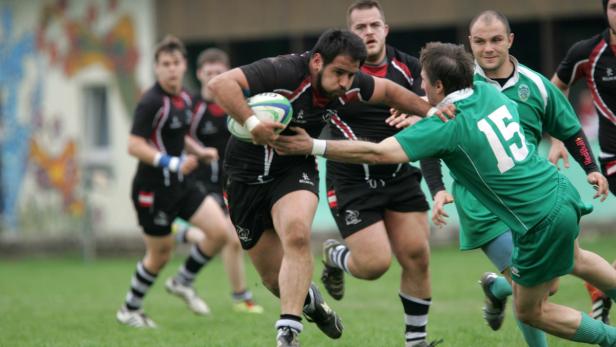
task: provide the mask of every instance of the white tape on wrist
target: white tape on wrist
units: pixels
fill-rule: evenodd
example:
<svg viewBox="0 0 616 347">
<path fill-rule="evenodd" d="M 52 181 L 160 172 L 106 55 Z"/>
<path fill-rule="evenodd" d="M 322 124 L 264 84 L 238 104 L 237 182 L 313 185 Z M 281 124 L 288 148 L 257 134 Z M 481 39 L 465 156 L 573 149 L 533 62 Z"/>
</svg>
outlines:
<svg viewBox="0 0 616 347">
<path fill-rule="evenodd" d="M 154 167 L 158 167 L 161 159 L 162 158 L 162 154 L 159 152 L 157 152 L 152 163 L 152 164 Z"/>
<path fill-rule="evenodd" d="M 436 107 L 431 107 L 427 113 L 426 116 L 427 117 L 433 116 L 438 110 Z"/>
<path fill-rule="evenodd" d="M 311 155 L 323 156 L 325 154 L 327 145 L 327 141 L 325 140 L 313 139 Z"/>
<path fill-rule="evenodd" d="M 178 172 L 180 168 L 182 160 L 178 157 L 171 157 L 168 166 L 169 171 L 174 172 Z"/>
<path fill-rule="evenodd" d="M 248 132 L 252 132 L 253 129 L 258 126 L 261 122 L 256 116 L 257 115 L 251 115 L 244 123 L 245 127 L 250 131 Z"/>
</svg>

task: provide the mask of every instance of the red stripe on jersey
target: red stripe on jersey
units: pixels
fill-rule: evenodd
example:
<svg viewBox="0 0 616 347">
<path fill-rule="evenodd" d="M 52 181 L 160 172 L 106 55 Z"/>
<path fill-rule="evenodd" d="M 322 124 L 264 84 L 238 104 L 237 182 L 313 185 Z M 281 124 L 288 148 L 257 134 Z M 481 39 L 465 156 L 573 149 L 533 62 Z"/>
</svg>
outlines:
<svg viewBox="0 0 616 347">
<path fill-rule="evenodd" d="M 361 68 L 361 71 L 367 74 L 374 76 L 384 78 L 385 76 L 386 78 L 388 65 L 389 64 L 385 63 L 377 66 L 372 65 L 368 65 L 364 64 Z"/>
<path fill-rule="evenodd" d="M 591 66 L 591 70 L 589 74 L 588 73 L 587 83 L 593 97 L 594 104 L 603 116 L 610 120 L 611 122 L 616 123 L 616 116 L 609 108 L 602 99 L 598 91 L 596 83 L 594 76 L 594 71 L 597 63 L 601 55 L 608 47 L 608 46 L 603 38 L 598 45 L 594 48 L 590 56 L 589 61 L 589 65 Z"/>
<path fill-rule="evenodd" d="M 337 114 L 336 114 L 331 117 L 331 120 L 338 129 L 342 132 L 345 137 L 352 140 L 356 140 L 357 139 L 352 130 L 345 122 L 343 122 Z"/>
<path fill-rule="evenodd" d="M 230 209 L 228 199 L 228 195 L 226 191 L 223 191 L 223 199 L 224 203 L 227 208 L 228 211 L 230 211 Z"/>
<path fill-rule="evenodd" d="M 138 194 L 138 205 L 141 207 L 149 207 L 153 206 L 154 202 L 154 194 L 155 193 L 151 192 L 140 191 Z"/>
<path fill-rule="evenodd" d="M 401 72 L 409 84 L 409 86 L 412 86 L 413 82 L 413 78 L 412 74 L 410 70 L 406 64 L 394 58 L 392 60 L 392 64 L 397 70 Z"/>
<path fill-rule="evenodd" d="M 175 95 L 171 97 L 172 103 L 175 108 L 180 110 L 184 110 L 186 106 L 185 100 L 184 100 L 182 96 L 178 95 Z"/>
<path fill-rule="evenodd" d="M 616 160 L 614 161 L 608 162 L 606 165 L 606 175 L 609 176 L 616 174 Z"/>
<path fill-rule="evenodd" d="M 304 79 L 296 89 L 292 91 L 283 89 L 277 89 L 273 91 L 277 93 L 278 93 L 286 97 L 291 103 L 297 99 L 302 93 L 309 88 L 311 84 L 310 81 L 310 75 L 307 75 Z"/>
<path fill-rule="evenodd" d="M 359 88 L 353 88 L 345 93 L 343 96 L 339 97 L 340 102 L 344 105 L 350 102 L 355 101 L 361 101 L 361 97 L 360 90 Z"/>
<path fill-rule="evenodd" d="M 208 103 L 208 109 L 210 114 L 215 117 L 222 117 L 226 115 L 225 111 L 217 104 L 215 103 Z"/>
</svg>

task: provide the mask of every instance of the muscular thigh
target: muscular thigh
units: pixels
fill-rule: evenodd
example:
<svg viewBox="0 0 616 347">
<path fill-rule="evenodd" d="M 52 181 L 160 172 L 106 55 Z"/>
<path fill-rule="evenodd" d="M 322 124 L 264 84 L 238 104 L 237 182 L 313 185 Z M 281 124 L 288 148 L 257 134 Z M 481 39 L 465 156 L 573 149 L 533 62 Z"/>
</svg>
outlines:
<svg viewBox="0 0 616 347">
<path fill-rule="evenodd" d="M 387 229 L 387 233 L 394 252 L 397 256 L 404 255 L 427 252 L 429 248 L 429 236 L 430 232 L 429 227 L 427 212 L 406 212 L 386 211 L 385 216 L 385 225 Z"/>
<path fill-rule="evenodd" d="M 382 257 L 389 258 L 391 257 L 391 247 L 383 221 L 379 221 L 356 232 L 346 238 L 345 237 L 345 242 L 353 254 L 353 259 L 360 260 L 364 260 L 368 261 L 372 259 L 377 259 Z"/>
</svg>

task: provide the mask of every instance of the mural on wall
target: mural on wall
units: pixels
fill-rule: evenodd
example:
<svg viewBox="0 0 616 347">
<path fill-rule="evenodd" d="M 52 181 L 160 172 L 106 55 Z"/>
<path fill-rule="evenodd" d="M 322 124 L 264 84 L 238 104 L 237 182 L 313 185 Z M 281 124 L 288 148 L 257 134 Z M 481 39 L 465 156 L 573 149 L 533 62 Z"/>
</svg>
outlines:
<svg viewBox="0 0 616 347">
<path fill-rule="evenodd" d="M 3 99 L 1 112 L 4 132 L 0 148 L 2 159 L 2 190 L 3 194 L 4 224 L 10 230 L 15 230 L 17 226 L 17 204 L 26 170 L 32 126 L 27 119 L 20 119 L 19 115 L 25 112 L 38 113 L 36 109 L 22 110 L 18 109 L 18 94 L 21 83 L 25 75 L 25 64 L 27 60 L 35 58 L 35 41 L 33 32 L 17 35 L 13 33 L 13 13 L 9 7 L 5 6 L 0 9 L 1 32 L 0 37 L 0 77 L 0 88 Z"/>
<path fill-rule="evenodd" d="M 79 115 L 57 114 L 53 120 L 42 107 L 45 96 L 45 74 L 52 69 L 58 69 L 68 81 L 86 68 L 96 65 L 104 68 L 112 74 L 125 108 L 129 110 L 133 107 L 139 92 L 136 81 L 136 71 L 139 55 L 136 45 L 135 27 L 131 16 L 119 12 L 117 1 L 90 1 L 84 14 L 69 11 L 70 1 L 60 0 L 52 3 L 41 1 L 39 22 L 29 26 L 36 29 L 17 32 L 13 9 L 8 6 L 0 7 L 0 75 L 0 112 L 4 135 L 0 138 L 1 192 L 4 228 L 14 232 L 27 227 L 49 226 L 43 221 L 32 221 L 50 217 L 58 219 L 64 218 L 73 221 L 83 215 L 85 206 L 80 196 L 77 138 L 63 130 L 61 119 L 69 118 L 74 119 Z M 23 190 L 25 181 L 34 181 L 35 191 L 24 196 Z M 27 27 L 20 23 L 20 28 Z"/>
<path fill-rule="evenodd" d="M 68 16 L 67 6 L 69 2 L 64 0 L 45 7 L 42 12 L 41 25 L 37 33 L 37 42 L 39 49 L 47 54 L 52 66 L 59 66 L 68 78 L 72 77 L 83 69 L 94 64 L 99 64 L 114 74 L 124 105 L 127 110 L 132 108 L 139 94 L 135 74 L 139 56 L 136 44 L 135 28 L 131 17 L 127 14 L 117 16 L 117 20 L 111 25 L 103 25 L 106 19 L 117 10 L 117 1 L 111 0 L 107 2 L 106 13 L 100 14 L 101 10 L 94 4 L 90 4 L 82 18 L 73 19 Z M 56 37 L 60 33 L 62 41 L 51 39 L 50 31 Z"/>
</svg>

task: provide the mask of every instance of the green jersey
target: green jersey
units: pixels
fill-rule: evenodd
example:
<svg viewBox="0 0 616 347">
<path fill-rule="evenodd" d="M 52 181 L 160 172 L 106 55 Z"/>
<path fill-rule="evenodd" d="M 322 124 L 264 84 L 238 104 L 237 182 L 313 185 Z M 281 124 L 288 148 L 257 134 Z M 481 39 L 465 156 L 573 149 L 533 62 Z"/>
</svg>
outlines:
<svg viewBox="0 0 616 347">
<path fill-rule="evenodd" d="M 536 146 L 527 142 L 521 126 L 516 104 L 492 86 L 477 80 L 472 89 L 459 90 L 447 96 L 440 104 L 454 104 L 456 108 L 456 118 L 445 123 L 435 117 L 430 117 L 419 122 L 415 125 L 400 132 L 395 137 L 411 161 L 433 157 L 442 158 L 460 184 L 464 186 L 486 207 L 505 223 L 513 232 L 524 234 L 546 216 L 554 206 L 559 177 L 558 169 L 536 154 Z"/>
<path fill-rule="evenodd" d="M 527 142 L 537 146 L 540 141 L 544 130 L 554 137 L 563 140 L 575 135 L 582 127 L 572 107 L 562 92 L 542 75 L 519 63 L 512 55 L 511 57 L 514 67 L 514 74 L 503 86 L 486 76 L 482 68 L 476 63 L 474 81 L 483 81 L 494 86 L 510 99 L 517 103 L 520 120 Z M 485 207 L 464 187 L 454 181 L 452 189 L 458 213 L 460 220 L 461 231 L 460 236 L 460 248 L 464 250 L 477 248 L 508 230 L 507 226 Z"/>
</svg>

